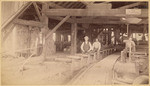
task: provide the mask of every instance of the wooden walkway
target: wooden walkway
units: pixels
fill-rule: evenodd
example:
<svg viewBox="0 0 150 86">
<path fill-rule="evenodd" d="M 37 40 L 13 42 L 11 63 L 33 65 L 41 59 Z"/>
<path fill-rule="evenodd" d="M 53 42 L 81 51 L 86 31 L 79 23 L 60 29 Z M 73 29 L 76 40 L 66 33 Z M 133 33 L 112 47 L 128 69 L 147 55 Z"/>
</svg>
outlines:
<svg viewBox="0 0 150 86">
<path fill-rule="evenodd" d="M 79 76 L 71 83 L 69 84 L 76 85 L 103 85 L 108 84 L 106 85 L 112 84 L 112 70 L 114 65 L 116 61 L 120 55 L 120 53 L 117 53 L 110 55 L 104 58 L 104 59 L 97 63 L 92 67 L 88 69 Z"/>
</svg>

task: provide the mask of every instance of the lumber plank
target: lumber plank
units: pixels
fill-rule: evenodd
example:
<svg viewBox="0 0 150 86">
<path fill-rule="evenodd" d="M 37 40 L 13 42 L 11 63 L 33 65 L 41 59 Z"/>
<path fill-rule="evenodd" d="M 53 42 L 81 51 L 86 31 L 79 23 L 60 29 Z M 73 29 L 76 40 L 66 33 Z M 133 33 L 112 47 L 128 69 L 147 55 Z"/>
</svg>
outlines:
<svg viewBox="0 0 150 86">
<path fill-rule="evenodd" d="M 44 13 L 48 16 L 68 16 L 66 15 L 75 16 L 110 16 L 123 17 L 128 16 L 143 17 L 148 17 L 148 9 L 141 9 L 141 15 L 126 15 L 126 9 L 110 9 L 106 10 L 92 9 L 49 9 L 45 11 L 41 11 Z"/>
<path fill-rule="evenodd" d="M 14 24 L 18 24 L 30 26 L 43 27 L 43 24 L 41 22 L 29 20 L 17 19 L 16 18 L 13 22 Z"/>
</svg>

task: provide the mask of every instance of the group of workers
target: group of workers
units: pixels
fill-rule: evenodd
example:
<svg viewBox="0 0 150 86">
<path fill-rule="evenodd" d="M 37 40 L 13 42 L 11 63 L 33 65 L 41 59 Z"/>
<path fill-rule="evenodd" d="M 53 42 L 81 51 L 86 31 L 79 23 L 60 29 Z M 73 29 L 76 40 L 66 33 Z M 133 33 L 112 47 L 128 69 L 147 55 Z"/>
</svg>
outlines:
<svg viewBox="0 0 150 86">
<path fill-rule="evenodd" d="M 92 52 L 96 52 L 100 51 L 101 47 L 101 43 L 99 42 L 98 38 L 96 38 L 94 44 L 93 42 L 93 46 L 90 41 L 89 43 L 89 39 L 88 36 L 85 36 L 84 39 L 85 40 L 81 45 L 81 49 L 82 53 L 86 54 Z"/>
<path fill-rule="evenodd" d="M 96 38 L 94 43 L 92 45 L 90 41 L 89 43 L 89 39 L 88 36 L 85 36 L 84 39 L 85 40 L 81 45 L 81 50 L 83 54 L 95 53 L 96 51 L 98 53 L 99 52 L 101 48 L 101 44 L 98 39 L 99 38 Z M 130 55 L 131 52 L 135 52 L 136 51 L 135 46 L 134 40 L 133 42 L 131 37 L 127 38 L 129 39 L 123 41 L 125 44 L 125 48 L 124 48 L 122 52 L 121 50 L 121 61 L 125 62 L 128 58 L 130 60 L 131 59 L 129 55 Z"/>
<path fill-rule="evenodd" d="M 99 38 L 96 38 L 94 43 L 92 45 L 90 41 L 89 42 L 89 37 L 87 36 L 85 36 L 84 39 L 85 41 L 82 43 L 80 48 L 81 48 L 82 53 L 86 54 L 90 53 L 94 53 L 97 52 L 98 53 L 101 49 L 101 44 L 98 39 Z M 125 43 L 125 48 L 122 52 L 121 50 L 121 60 L 124 61 L 129 57 L 129 53 L 131 52 L 135 52 L 135 45 L 134 40 L 133 42 L 131 37 L 129 37 L 128 40 L 124 40 L 123 42 Z M 42 31 L 40 31 L 40 33 L 36 40 L 36 46 L 40 47 L 40 50 L 39 48 L 37 53 L 40 55 L 42 51 L 42 47 L 41 47 L 44 43 L 46 41 L 42 40 L 44 39 L 42 33 Z"/>
</svg>

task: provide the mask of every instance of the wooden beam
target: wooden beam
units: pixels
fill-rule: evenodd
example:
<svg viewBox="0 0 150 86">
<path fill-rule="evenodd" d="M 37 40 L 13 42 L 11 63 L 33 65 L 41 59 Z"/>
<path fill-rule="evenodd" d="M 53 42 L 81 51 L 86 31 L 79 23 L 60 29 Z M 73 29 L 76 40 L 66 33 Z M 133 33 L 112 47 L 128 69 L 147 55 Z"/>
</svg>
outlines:
<svg viewBox="0 0 150 86">
<path fill-rule="evenodd" d="M 65 6 L 66 8 L 66 4 L 67 6 L 69 2 L 64 2 L 66 3 L 63 3 L 61 7 Z"/>
<path fill-rule="evenodd" d="M 62 7 L 54 3 L 51 2 L 47 4 L 50 5 L 48 6 L 55 8 L 62 8 Z"/>
<path fill-rule="evenodd" d="M 74 2 L 74 4 L 69 8 L 72 8 L 77 7 L 75 6 L 79 3 L 78 2 Z"/>
<path fill-rule="evenodd" d="M 83 5 L 79 8 L 82 8 L 86 6 L 87 5 Z"/>
<path fill-rule="evenodd" d="M 33 2 L 29 2 L 27 3 L 23 6 L 16 12 L 14 13 L 16 14 L 12 15 L 4 24 L 3 23 L 1 29 L 3 30 L 6 26 L 16 18 L 20 16 L 32 3 Z"/>
<path fill-rule="evenodd" d="M 118 8 L 121 9 L 126 9 L 131 8 L 137 6 L 141 4 L 141 2 L 136 2 L 138 3 L 135 3 L 127 5 L 120 7 Z"/>
<path fill-rule="evenodd" d="M 45 25 L 40 22 L 29 20 L 17 19 L 16 18 L 13 22 L 14 24 L 18 24 L 30 26 L 43 27 Z"/>
<path fill-rule="evenodd" d="M 99 18 L 95 19 L 91 18 L 82 18 L 80 19 L 75 19 L 71 22 L 83 23 L 87 23 L 90 24 L 88 23 L 97 24 L 123 24 L 125 22 L 121 22 L 118 17 L 118 21 L 114 20 L 112 20 L 105 18 L 101 18 L 103 19 Z"/>
<path fill-rule="evenodd" d="M 2 46 L 9 35 L 13 30 L 15 26 L 15 24 L 8 24 L 11 26 L 7 28 L 9 28 L 7 32 L 6 32 L 2 38 Z"/>
<path fill-rule="evenodd" d="M 47 4 L 50 6 L 54 8 L 59 9 L 57 8 L 66 9 L 64 8 L 63 7 L 51 2 L 52 3 Z M 55 20 L 58 20 L 60 21 L 64 18 L 62 17 L 50 16 L 48 17 Z M 65 22 L 73 23 L 74 21 L 71 19 L 69 19 Z"/>
<path fill-rule="evenodd" d="M 77 6 L 80 8 L 83 6 L 85 6 L 81 3 Z"/>
<path fill-rule="evenodd" d="M 141 19 L 143 20 L 139 23 L 137 24 L 148 24 L 148 19 Z"/>
<path fill-rule="evenodd" d="M 34 7 L 40 20 L 41 22 L 42 18 L 41 20 L 42 17 L 38 8 L 38 4 L 37 6 L 36 2 L 33 2 Z"/>
<path fill-rule="evenodd" d="M 70 8 L 70 6 L 71 6 L 75 3 L 73 2 L 71 3 L 65 7 Z"/>
<path fill-rule="evenodd" d="M 75 54 L 77 51 L 77 40 L 76 42 L 77 38 L 77 23 L 73 23 L 71 29 L 71 54 Z"/>
<path fill-rule="evenodd" d="M 129 38 L 129 24 L 127 24 L 127 34 Z"/>
<path fill-rule="evenodd" d="M 139 17 L 148 17 L 148 9 L 141 9 L 141 15 L 126 15 L 126 9 L 112 9 L 104 10 L 100 9 L 102 10 L 96 9 L 49 9 L 45 11 L 42 12 L 44 13 L 48 16 L 68 16 L 66 15 L 73 16 L 105 16 L 120 17 L 130 16 Z"/>
<path fill-rule="evenodd" d="M 49 16 L 50 19 L 59 20 L 60 21 L 64 18 L 62 17 L 56 16 L 52 17 L 54 16 Z M 74 22 L 74 20 L 70 18 L 65 22 L 72 23 Z"/>
<path fill-rule="evenodd" d="M 119 21 L 115 21 L 104 18 L 105 19 L 100 19 L 96 18 L 98 19 L 87 18 L 75 19 L 70 19 L 72 18 L 69 19 L 65 22 L 72 23 L 86 23 L 90 24 L 88 23 L 99 24 L 123 24 L 124 22 Z M 48 16 L 50 19 L 59 20 L 59 21 L 63 19 L 63 17 L 56 16 L 52 17 L 54 16 Z M 103 21 L 102 22 L 102 20 L 103 20 Z"/>
<path fill-rule="evenodd" d="M 48 22 L 49 20 L 47 16 L 43 13 L 42 14 L 42 21 L 40 21 L 44 24 L 46 24 L 44 25 L 48 27 Z M 43 3 L 45 4 L 42 4 L 42 11 L 44 11 L 48 9 L 49 9 L 49 7 L 47 3 Z"/>
<path fill-rule="evenodd" d="M 70 16 L 66 16 L 63 20 L 56 25 L 49 33 L 48 31 L 48 36 L 47 34 L 46 39 L 48 39 L 51 34 L 52 36 L 52 33 L 54 33 L 66 20 L 70 18 Z"/>
<path fill-rule="evenodd" d="M 82 3 L 87 6 L 88 5 L 93 4 L 95 2 L 93 1 L 89 1 L 87 2 L 83 1 Z"/>
</svg>

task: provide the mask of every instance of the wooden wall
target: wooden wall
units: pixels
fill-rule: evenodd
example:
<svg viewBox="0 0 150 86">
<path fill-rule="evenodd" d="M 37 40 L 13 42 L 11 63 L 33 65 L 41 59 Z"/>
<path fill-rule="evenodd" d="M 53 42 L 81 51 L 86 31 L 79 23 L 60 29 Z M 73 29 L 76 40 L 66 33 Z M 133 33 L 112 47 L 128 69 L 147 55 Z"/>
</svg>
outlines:
<svg viewBox="0 0 150 86">
<path fill-rule="evenodd" d="M 7 38 L 2 47 L 3 51 L 5 51 L 9 53 L 10 54 L 15 54 L 16 50 L 24 49 L 28 48 L 29 42 L 28 44 L 29 36 L 29 28 L 26 26 L 14 24 L 16 25 L 14 26 L 12 31 Z M 27 52 L 25 51 L 20 51 L 25 53 Z"/>
<path fill-rule="evenodd" d="M 1 24 L 2 24 L 8 20 L 18 9 L 26 3 L 28 2 L 22 1 L 2 1 L 1 6 Z"/>
</svg>

